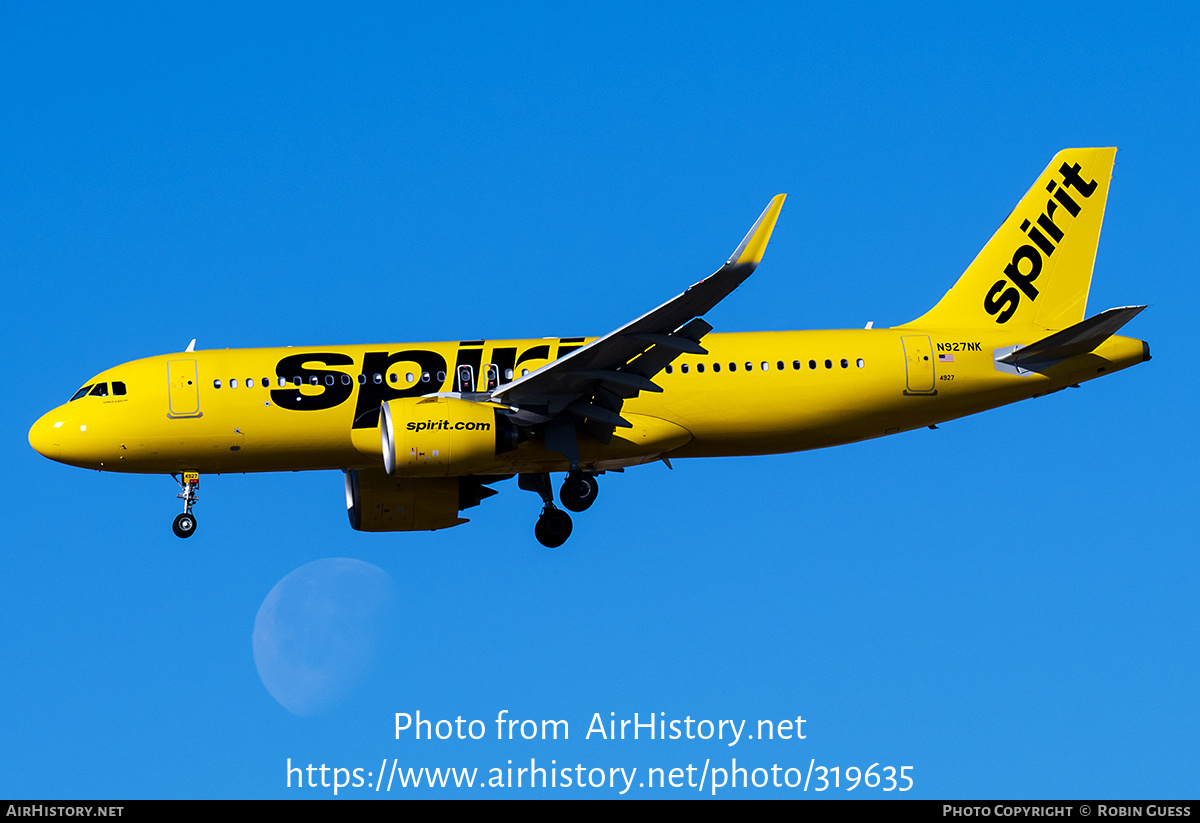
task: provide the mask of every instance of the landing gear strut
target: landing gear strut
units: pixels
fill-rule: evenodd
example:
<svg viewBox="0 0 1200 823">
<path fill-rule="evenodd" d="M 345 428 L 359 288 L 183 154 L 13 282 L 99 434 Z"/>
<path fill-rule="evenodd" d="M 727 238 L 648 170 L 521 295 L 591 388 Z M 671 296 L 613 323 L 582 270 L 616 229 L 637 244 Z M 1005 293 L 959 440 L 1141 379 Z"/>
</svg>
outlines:
<svg viewBox="0 0 1200 823">
<path fill-rule="evenodd" d="M 584 474 L 578 471 L 572 471 L 564 481 L 560 489 L 560 499 L 564 507 L 573 512 L 581 512 L 587 510 L 594 502 L 598 493 L 598 483 L 594 476 Z"/>
<path fill-rule="evenodd" d="M 184 472 L 181 480 L 177 480 L 181 488 L 178 498 L 184 500 L 184 511 L 174 519 L 172 528 L 176 536 L 180 538 L 190 537 L 196 529 L 196 518 L 191 513 L 191 508 L 198 500 L 199 472 Z"/>
<path fill-rule="evenodd" d="M 543 500 L 543 508 L 535 527 L 535 536 L 542 545 L 548 548 L 558 548 L 568 539 L 572 531 L 572 523 L 569 515 L 555 506 L 553 502 L 549 473 L 519 475 L 518 484 L 520 488 L 538 493 Z"/>
</svg>

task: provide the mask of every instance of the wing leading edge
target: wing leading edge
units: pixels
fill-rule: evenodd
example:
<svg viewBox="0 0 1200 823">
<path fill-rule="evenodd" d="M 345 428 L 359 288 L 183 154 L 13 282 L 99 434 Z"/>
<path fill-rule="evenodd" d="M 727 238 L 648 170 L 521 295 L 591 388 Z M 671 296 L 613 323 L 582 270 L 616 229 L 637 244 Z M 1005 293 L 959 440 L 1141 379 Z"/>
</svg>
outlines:
<svg viewBox="0 0 1200 823">
<path fill-rule="evenodd" d="M 773 198 L 725 264 L 713 274 L 690 287 L 683 293 L 616 330 L 490 393 L 490 400 L 518 408 L 532 419 L 547 423 L 547 446 L 576 463 L 575 423 L 582 420 L 584 429 L 607 444 L 616 428 L 631 425 L 619 415 L 624 400 L 634 397 L 641 391 L 662 391 L 651 379 L 681 353 L 706 353 L 699 341 L 713 328 L 700 317 L 729 295 L 753 272 L 762 258 L 785 199 L 785 193 Z"/>
</svg>

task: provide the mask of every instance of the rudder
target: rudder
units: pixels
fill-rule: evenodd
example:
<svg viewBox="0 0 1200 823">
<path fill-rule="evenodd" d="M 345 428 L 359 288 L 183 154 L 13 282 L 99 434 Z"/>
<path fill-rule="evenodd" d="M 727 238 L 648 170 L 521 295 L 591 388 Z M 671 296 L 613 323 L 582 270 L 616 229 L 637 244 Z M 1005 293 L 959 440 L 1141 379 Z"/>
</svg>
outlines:
<svg viewBox="0 0 1200 823">
<path fill-rule="evenodd" d="M 919 328 L 1029 328 L 1060 330 L 1083 320 L 1117 148 L 1067 148 L 1057 154 L 952 288 L 929 312 L 904 326 Z"/>
</svg>

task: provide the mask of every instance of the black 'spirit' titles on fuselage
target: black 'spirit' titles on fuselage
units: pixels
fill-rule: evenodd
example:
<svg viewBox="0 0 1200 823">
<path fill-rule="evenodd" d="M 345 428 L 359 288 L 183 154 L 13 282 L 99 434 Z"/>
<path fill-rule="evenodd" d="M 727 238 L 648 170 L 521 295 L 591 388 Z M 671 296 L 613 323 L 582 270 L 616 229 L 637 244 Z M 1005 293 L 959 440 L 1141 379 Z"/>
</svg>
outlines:
<svg viewBox="0 0 1200 823">
<path fill-rule="evenodd" d="M 458 348 L 454 371 L 447 375 L 447 362 L 443 355 L 430 350 L 413 349 L 396 352 L 368 352 L 364 354 L 360 378 L 346 383 L 341 378 L 351 372 L 321 367 L 355 366 L 354 357 L 338 352 L 308 352 L 289 355 L 278 362 L 275 370 L 277 377 L 286 379 L 288 386 L 271 390 L 272 401 L 281 408 L 297 411 L 314 411 L 331 409 L 348 401 L 357 385 L 358 393 L 352 429 L 375 428 L 379 423 L 381 403 L 388 400 L 426 395 L 442 390 L 447 376 L 451 378 L 454 391 L 471 392 L 490 390 L 511 381 L 515 369 L 524 362 L 551 359 L 551 344 L 536 344 L 519 354 L 516 347 L 499 347 L 492 350 L 486 372 L 481 372 L 485 341 L 463 341 Z M 388 379 L 389 369 L 400 362 L 415 363 L 422 374 L 430 377 L 402 387 L 397 386 Z M 578 348 L 582 337 L 562 340 L 554 357 L 560 357 Z M 302 393 L 300 385 L 307 387 L 315 393 Z M 301 385 L 293 384 L 298 377 Z"/>
<path fill-rule="evenodd" d="M 1094 181 L 1085 181 L 1080 175 L 1080 165 L 1063 163 L 1058 172 L 1064 178 L 1061 186 L 1052 179 L 1047 185 L 1047 191 L 1052 194 L 1042 214 L 1037 217 L 1035 226 L 1028 218 L 1024 220 L 1020 227 L 1034 244 L 1023 244 L 1014 251 L 1011 261 L 1004 269 L 1005 279 L 997 280 L 983 298 L 985 312 L 996 317 L 997 324 L 1007 323 L 1015 313 L 1023 294 L 1032 301 L 1040 294 L 1034 283 L 1043 269 L 1043 255 L 1051 256 L 1065 235 L 1065 231 L 1054 222 L 1054 215 L 1060 206 L 1074 218 L 1080 213 L 1081 207 L 1066 189 L 1072 189 L 1084 199 L 1092 196 L 1098 184 Z M 1026 260 L 1028 271 L 1022 271 L 1021 262 Z"/>
<path fill-rule="evenodd" d="M 314 352 L 287 356 L 278 362 L 276 369 L 277 376 L 291 381 L 297 376 L 301 378 L 301 383 L 321 387 L 321 392 L 317 394 L 303 395 L 298 387 L 273 389 L 270 396 L 278 407 L 295 410 L 322 410 L 335 407 L 350 397 L 353 387 L 339 382 L 342 372 L 320 369 L 306 368 L 304 364 L 314 364 L 334 366 L 351 366 L 355 363 L 349 355 L 333 352 Z M 326 375 L 333 378 L 331 382 L 325 380 Z M 316 383 L 312 384 L 312 378 L 316 378 Z"/>
<path fill-rule="evenodd" d="M 381 352 L 369 352 L 364 356 L 363 373 L 365 380 L 360 387 L 352 428 L 373 428 L 378 425 L 381 403 L 386 400 L 419 396 L 430 393 L 429 385 L 419 380 L 408 387 L 399 388 L 389 384 L 387 377 L 390 366 L 400 362 L 416 362 L 422 373 L 433 375 L 446 372 L 446 361 L 439 353 L 425 350 L 406 350 L 392 354 Z M 377 383 L 373 379 L 375 374 L 382 375 L 382 380 Z"/>
</svg>

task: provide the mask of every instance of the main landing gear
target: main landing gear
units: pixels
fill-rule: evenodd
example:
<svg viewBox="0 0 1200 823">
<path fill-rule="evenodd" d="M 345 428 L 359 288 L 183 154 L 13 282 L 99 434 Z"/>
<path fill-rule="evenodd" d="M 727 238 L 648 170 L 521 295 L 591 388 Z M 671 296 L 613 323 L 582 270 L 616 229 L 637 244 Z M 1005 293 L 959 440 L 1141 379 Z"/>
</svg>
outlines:
<svg viewBox="0 0 1200 823">
<path fill-rule="evenodd" d="M 594 502 L 598 493 L 598 483 L 594 476 L 573 470 L 565 479 L 560 489 L 560 499 L 564 507 L 573 512 L 581 512 L 587 510 Z"/>
<path fill-rule="evenodd" d="M 548 548 L 558 548 L 570 537 L 573 528 L 570 515 L 554 505 L 549 473 L 535 474 L 520 474 L 518 482 L 520 488 L 538 493 L 543 502 L 543 508 L 534 529 L 535 536 L 542 545 Z M 560 490 L 560 499 L 566 508 L 575 512 L 583 512 L 594 502 L 598 491 L 598 483 L 593 476 L 574 471 L 568 475 Z"/>
<path fill-rule="evenodd" d="M 570 516 L 565 512 L 550 504 L 543 509 L 535 526 L 535 535 L 539 542 L 548 548 L 558 548 L 568 539 L 572 531 L 573 526 Z"/>
<path fill-rule="evenodd" d="M 190 537 L 196 529 L 196 518 L 191 513 L 191 507 L 198 501 L 199 472 L 184 472 L 181 480 L 177 480 L 182 491 L 176 496 L 184 501 L 184 511 L 174 519 L 172 528 L 176 536 L 180 538 Z"/>
</svg>

